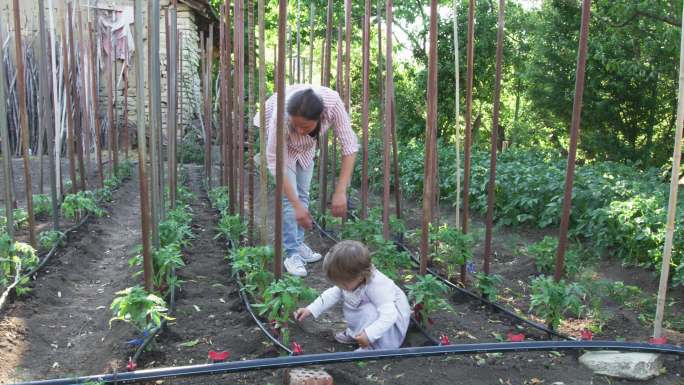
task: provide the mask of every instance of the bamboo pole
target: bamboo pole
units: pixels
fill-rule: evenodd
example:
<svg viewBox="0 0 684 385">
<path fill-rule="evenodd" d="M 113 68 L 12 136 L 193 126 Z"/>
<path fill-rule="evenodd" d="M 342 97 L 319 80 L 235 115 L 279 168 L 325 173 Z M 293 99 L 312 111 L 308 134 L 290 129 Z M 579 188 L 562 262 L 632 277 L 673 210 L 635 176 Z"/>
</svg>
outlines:
<svg viewBox="0 0 684 385">
<path fill-rule="evenodd" d="M 368 207 L 368 158 L 369 126 L 369 88 L 370 66 L 370 0 L 365 0 L 364 7 L 364 15 L 362 39 L 362 95 L 362 119 L 361 124 L 363 136 L 363 149 L 361 190 L 361 218 L 366 220 Z"/>
<path fill-rule="evenodd" d="M 47 141 L 49 164 L 49 178 L 51 189 L 51 205 L 53 221 L 53 230 L 59 230 L 59 209 L 57 199 L 57 184 L 54 154 L 55 150 L 54 145 L 54 128 L 52 120 L 53 116 L 50 111 L 49 100 L 49 93 L 47 51 L 46 43 L 48 38 L 45 22 L 45 7 L 44 0 L 39 0 L 39 68 L 40 104 L 41 120 L 47 131 Z M 5 100 L 3 88 L 0 94 L 0 100 Z M 0 111 L 0 116 L 6 116 L 6 112 Z M 7 151 L 2 153 L 9 159 Z"/>
<path fill-rule="evenodd" d="M 169 21 L 167 32 L 167 40 L 168 100 L 167 128 L 168 138 L 168 175 L 170 208 L 175 210 L 176 206 L 176 143 L 177 121 L 177 44 L 177 7 L 176 0 L 173 0 L 171 7 L 167 8 L 167 13 Z"/>
<path fill-rule="evenodd" d="M 460 228 L 461 217 L 460 219 L 461 211 L 460 205 L 461 185 L 460 142 L 461 141 L 460 134 L 460 77 L 459 54 L 458 27 L 458 8 L 459 0 L 454 0 L 453 5 L 453 10 L 454 14 L 453 19 L 454 60 L 455 74 L 455 145 L 456 155 L 456 186 L 455 217 L 455 226 Z"/>
<path fill-rule="evenodd" d="M 498 134 L 499 124 L 500 99 L 502 74 L 504 25 L 504 21 L 505 4 L 504 0 L 499 0 L 498 24 L 496 58 L 495 83 L 493 101 L 493 112 L 492 119 L 490 161 L 490 167 L 487 204 L 485 246 L 484 253 L 483 272 L 488 275 L 490 271 L 490 264 L 493 228 L 493 218 L 495 201 L 496 175 L 497 138 Z"/>
<path fill-rule="evenodd" d="M 469 0 L 468 17 L 467 46 L 466 104 L 466 127 L 464 149 L 464 171 L 463 194 L 462 231 L 464 234 L 468 234 L 469 198 L 471 151 L 472 111 L 473 87 L 474 37 L 474 14 L 475 0 Z M 460 281 L 463 286 L 466 286 L 467 276 L 466 264 L 461 266 L 460 277 Z"/>
<path fill-rule="evenodd" d="M 259 80 L 259 145 L 260 151 L 259 155 L 260 167 L 260 187 L 259 191 L 260 223 L 259 232 L 260 230 L 260 242 L 263 246 L 268 243 L 268 228 L 267 224 L 268 218 L 267 198 L 268 178 L 268 174 L 266 154 L 266 131 L 265 110 L 266 106 L 265 87 L 265 68 L 266 64 L 265 57 L 265 9 L 264 0 L 258 0 L 259 50 L 259 68 L 258 72 Z"/>
<path fill-rule="evenodd" d="M 434 162 L 436 149 L 437 113 L 438 80 L 437 67 L 438 62 L 437 41 L 438 23 L 437 0 L 431 0 L 430 13 L 430 23 L 428 68 L 427 101 L 427 121 L 425 139 L 425 159 L 424 174 L 425 172 L 423 195 L 423 216 L 421 246 L 420 273 L 422 275 L 426 274 L 429 255 L 429 227 L 431 219 L 431 212 L 434 196 L 434 176 L 436 171 Z M 387 36 L 391 36 L 388 30 Z"/>
<path fill-rule="evenodd" d="M 4 118 L 0 120 L 0 139 L 2 146 L 3 171 L 4 180 L 3 187 L 5 207 L 6 231 L 12 240 L 14 237 L 14 226 L 12 201 L 13 203 L 12 190 L 13 179 L 12 174 L 12 156 L 10 146 L 10 139 L 8 127 L 8 120 Z M 7 77 L 5 64 L 0 65 L 0 101 L 6 100 L 6 77 Z M 3 102 L 0 105 L 0 116 L 7 117 L 7 104 Z M 0 24 L 0 41 L 5 42 L 4 29 Z M 4 58 L 3 45 L 0 45 L 0 57 Z"/>
<path fill-rule="evenodd" d="M 92 22 L 89 22 L 90 42 L 91 70 L 91 84 L 92 90 L 91 92 L 93 96 L 92 101 L 92 112 L 94 116 L 96 144 L 96 154 L 98 166 L 99 185 L 100 189 L 104 187 L 104 170 L 101 151 L 102 147 L 101 139 L 102 140 L 101 126 L 99 114 L 98 95 L 98 76 L 98 56 L 99 52 L 95 53 L 95 32 Z M 142 140 L 144 145 L 144 136 L 141 140 L 140 136 L 138 141 Z M 141 158 L 141 162 L 145 163 Z"/>
<path fill-rule="evenodd" d="M 351 46 L 352 20 L 351 22 L 352 14 L 352 9 L 351 0 L 345 0 L 345 54 L 344 91 L 344 97 L 345 107 L 348 113 L 351 115 L 351 80 L 350 76 L 351 62 Z"/>
<path fill-rule="evenodd" d="M 277 99 L 276 114 L 276 135 L 277 139 L 276 150 L 276 182 L 275 205 L 275 249 L 274 272 L 275 278 L 278 279 L 282 276 L 282 254 L 283 246 L 282 242 L 283 234 L 283 228 L 282 223 L 284 167 L 285 125 L 284 117 L 285 105 L 285 79 L 286 43 L 285 39 L 286 35 L 287 13 L 287 0 L 279 0 L 278 37 L 277 79 L 276 86 Z"/>
<path fill-rule="evenodd" d="M 682 134 L 684 122 L 684 31 L 684 19 L 683 17 L 680 40 L 679 81 L 677 115 L 673 156 L 673 164 L 671 174 L 670 188 L 665 238 L 659 286 L 654 323 L 654 329 L 653 336 L 656 340 L 662 337 L 662 327 L 667 290 L 668 281 L 674 234 L 674 224 L 676 215 L 679 173 L 681 161 Z"/>
<path fill-rule="evenodd" d="M 569 224 L 569 219 L 572 200 L 572 193 L 577 144 L 580 132 L 582 103 L 584 87 L 586 58 L 591 7 L 591 0 L 583 0 L 582 7 L 582 18 L 580 30 L 580 37 L 576 70 L 576 74 L 575 93 L 573 103 L 573 109 L 566 174 L 566 179 L 562 215 L 561 220 L 554 278 L 556 282 L 560 281 L 563 275 L 564 267 L 564 259 L 567 242 L 567 235 Z"/>
<path fill-rule="evenodd" d="M 390 196 L 390 145 L 391 109 L 391 95 L 385 94 L 385 111 L 383 133 L 383 141 L 384 145 L 383 150 L 383 235 L 385 240 L 390 240 L 389 214 L 390 210 L 389 204 Z M 393 11 L 393 0 L 387 0 L 386 5 L 386 70 L 386 92 L 391 91 L 391 80 L 393 75 L 392 58 L 393 41 L 392 37 Z"/>
<path fill-rule="evenodd" d="M 248 148 L 248 193 L 247 197 L 248 201 L 248 239 L 250 245 L 254 245 L 254 224 L 255 220 L 254 209 L 254 144 L 254 131 L 251 117 L 254 116 L 254 88 L 255 52 L 254 29 L 254 5 L 253 0 L 247 0 L 247 12 L 248 18 L 247 22 L 248 28 L 248 113 L 248 138 L 247 142 Z"/>
<path fill-rule="evenodd" d="M 141 214 L 140 212 L 143 251 L 143 260 L 144 282 L 145 288 L 148 292 L 152 292 L 153 288 L 152 279 L 154 270 L 151 253 L 150 236 L 150 231 L 151 223 L 147 180 L 146 173 L 146 138 L 144 90 L 144 76 L 145 60 L 143 54 L 143 31 L 142 0 L 135 0 L 135 21 L 134 26 L 135 30 L 136 82 L 136 122 L 138 133 L 139 174 L 140 196 Z"/>
</svg>

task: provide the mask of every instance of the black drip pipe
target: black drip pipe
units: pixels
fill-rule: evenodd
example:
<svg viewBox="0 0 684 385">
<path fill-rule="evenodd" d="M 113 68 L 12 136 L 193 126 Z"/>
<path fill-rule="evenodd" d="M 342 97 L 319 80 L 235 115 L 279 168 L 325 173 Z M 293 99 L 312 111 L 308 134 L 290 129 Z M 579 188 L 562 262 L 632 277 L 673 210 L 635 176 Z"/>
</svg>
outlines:
<svg viewBox="0 0 684 385">
<path fill-rule="evenodd" d="M 289 367 L 295 367 L 388 359 L 399 359 L 445 355 L 460 355 L 490 353 L 510 353 L 548 351 L 611 350 L 675 355 L 684 356 L 684 348 L 672 345 L 662 345 L 609 341 L 534 341 L 532 342 L 461 344 L 423 347 L 315 354 L 259 359 L 252 360 L 144 370 L 132 372 L 38 381 L 21 383 L 15 385 L 67 385 L 82 384 L 90 381 L 105 383 L 129 383 L 154 381 L 162 379 L 212 375 L 258 370 L 270 370 Z"/>
</svg>

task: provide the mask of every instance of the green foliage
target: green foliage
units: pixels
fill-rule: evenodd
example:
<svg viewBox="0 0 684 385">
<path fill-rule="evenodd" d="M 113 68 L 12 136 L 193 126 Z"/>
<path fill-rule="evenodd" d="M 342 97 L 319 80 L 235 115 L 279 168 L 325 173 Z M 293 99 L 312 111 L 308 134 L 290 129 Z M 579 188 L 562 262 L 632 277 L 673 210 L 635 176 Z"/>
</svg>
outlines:
<svg viewBox="0 0 684 385">
<path fill-rule="evenodd" d="M 97 205 L 95 198 L 94 193 L 90 191 L 80 191 L 76 194 L 70 194 L 66 196 L 62 204 L 61 209 L 64 216 L 71 219 L 77 217 L 81 217 L 89 213 L 97 216 L 101 216 L 105 214 L 105 211 Z"/>
<path fill-rule="evenodd" d="M 389 278 L 396 281 L 399 280 L 401 271 L 411 267 L 411 263 L 410 256 L 406 252 L 398 250 L 396 245 L 391 241 L 385 241 L 381 235 L 376 235 L 374 241 L 369 245 L 371 249 L 371 259 L 373 264 L 377 269 L 385 274 Z"/>
<path fill-rule="evenodd" d="M 167 215 L 167 219 L 159 223 L 158 230 L 159 231 L 160 245 L 164 246 L 176 244 L 180 247 L 184 247 L 189 245 L 190 241 L 194 236 L 190 224 L 192 217 L 189 206 L 177 206 L 175 210 L 170 210 Z"/>
<path fill-rule="evenodd" d="M 437 261 L 443 264 L 447 270 L 447 275 L 450 279 L 455 276 L 457 266 L 463 265 L 472 260 L 473 256 L 472 250 L 474 245 L 473 237 L 469 234 L 465 234 L 459 229 L 443 224 L 435 231 L 431 224 L 430 226 L 430 242 L 432 246 L 432 257 Z"/>
<path fill-rule="evenodd" d="M 39 261 L 35 251 L 30 245 L 22 242 L 15 242 L 6 234 L 0 234 L 0 288 L 7 287 L 13 283 L 18 273 L 30 270 L 38 265 Z M 20 278 L 20 280 L 15 288 L 17 295 L 23 295 L 29 291 L 28 287 L 29 277 Z"/>
<path fill-rule="evenodd" d="M 218 233 L 214 238 L 216 239 L 222 237 L 227 241 L 231 242 L 234 245 L 238 245 L 247 232 L 247 226 L 240 218 L 239 214 L 232 215 L 226 214 L 222 215 L 216 229 Z"/>
<path fill-rule="evenodd" d="M 424 326 L 428 326 L 432 324 L 432 320 L 431 315 L 438 311 L 451 311 L 452 307 L 445 298 L 448 291 L 448 287 L 432 275 L 424 275 L 422 276 L 417 276 L 415 283 L 407 285 L 409 300 L 413 306 L 415 318 Z"/>
<path fill-rule="evenodd" d="M 538 272 L 544 274 L 551 274 L 555 271 L 556 259 L 556 254 L 558 247 L 558 239 L 555 237 L 546 236 L 540 241 L 532 244 L 527 247 L 527 252 L 533 256 L 535 260 L 535 265 Z M 583 270 L 584 264 L 581 257 L 582 254 L 578 246 L 571 245 L 566 249 L 564 261 L 564 271 L 570 278 L 575 277 Z"/>
<path fill-rule="evenodd" d="M 41 248 L 45 250 L 49 250 L 61 241 L 61 239 L 64 234 L 63 232 L 55 230 L 48 230 L 40 232 L 38 239 Z"/>
<path fill-rule="evenodd" d="M 497 286 L 502 284 L 502 277 L 497 274 L 486 274 L 481 272 L 475 274 L 476 280 L 476 286 L 483 296 L 491 301 L 496 301 L 498 291 Z"/>
<path fill-rule="evenodd" d="M 205 151 L 199 139 L 197 138 L 185 138 L 181 142 L 178 150 L 178 154 L 179 162 L 202 165 L 204 162 L 204 157 Z"/>
<path fill-rule="evenodd" d="M 228 212 L 230 199 L 227 186 L 220 186 L 214 188 L 208 192 L 209 198 L 213 207 L 219 211 L 223 216 Z"/>
<path fill-rule="evenodd" d="M 13 215 L 14 227 L 18 229 L 25 228 L 28 224 L 28 212 L 24 209 L 22 208 L 18 208 L 13 210 Z"/>
<path fill-rule="evenodd" d="M 275 321 L 275 328 L 281 332 L 283 343 L 287 344 L 289 341 L 289 330 L 288 326 L 292 319 L 292 315 L 299 305 L 305 302 L 309 302 L 315 299 L 317 295 L 316 291 L 311 288 L 307 287 L 301 279 L 297 277 L 287 275 L 282 278 L 271 283 L 264 292 L 263 297 L 263 302 L 259 304 L 255 304 L 254 307 L 259 310 L 259 314 L 266 317 L 269 321 Z"/>
<path fill-rule="evenodd" d="M 125 160 L 119 162 L 119 165 L 117 170 L 116 171 L 116 175 L 118 179 L 122 181 L 132 176 L 133 170 L 135 165 L 133 161 L 129 159 L 125 159 Z"/>
<path fill-rule="evenodd" d="M 274 277 L 270 267 L 274 257 L 274 251 L 272 247 L 268 246 L 260 247 L 245 247 L 233 249 L 230 255 L 232 263 L 232 268 L 233 276 L 241 276 L 242 281 L 245 288 L 253 297 L 260 298 L 269 284 L 273 281 Z"/>
<path fill-rule="evenodd" d="M 33 194 L 33 206 L 34 216 L 38 217 L 49 214 L 52 208 L 52 202 L 50 197 L 44 194 Z"/>
<path fill-rule="evenodd" d="M 531 288 L 531 303 L 530 310 L 544 319 L 553 329 L 557 329 L 563 317 L 570 312 L 579 317 L 581 313 L 583 304 L 581 299 L 584 293 L 583 287 L 576 283 L 567 283 L 563 280 L 556 282 L 551 276 L 539 276 L 532 281 Z"/>
<path fill-rule="evenodd" d="M 166 303 L 163 299 L 152 293 L 147 293 L 141 286 L 134 286 L 116 293 L 117 297 L 113 301 L 110 307 L 114 315 L 109 321 L 110 327 L 112 322 L 116 320 L 129 323 L 135 327 L 141 333 L 154 327 L 158 327 L 163 319 L 171 320 L 167 313 L 168 311 Z"/>
</svg>

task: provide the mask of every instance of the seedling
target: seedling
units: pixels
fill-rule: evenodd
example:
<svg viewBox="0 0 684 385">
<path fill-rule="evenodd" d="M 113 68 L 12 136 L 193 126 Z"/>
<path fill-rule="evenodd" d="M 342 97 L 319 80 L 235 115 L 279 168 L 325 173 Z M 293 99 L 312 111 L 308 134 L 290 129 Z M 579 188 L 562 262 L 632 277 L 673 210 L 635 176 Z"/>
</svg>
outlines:
<svg viewBox="0 0 684 385">
<path fill-rule="evenodd" d="M 432 249 L 432 256 L 435 260 L 440 262 L 446 267 L 447 273 L 447 277 L 451 279 L 456 275 L 456 267 L 463 265 L 472 260 L 473 255 L 472 250 L 474 242 L 472 236 L 457 229 L 444 224 L 435 231 L 431 225 L 430 234 Z"/>
<path fill-rule="evenodd" d="M 502 277 L 497 274 L 492 274 L 476 273 L 475 276 L 477 279 L 477 287 L 485 298 L 487 298 L 491 301 L 495 301 L 497 297 L 497 293 L 498 291 L 497 286 L 502 283 Z"/>
<path fill-rule="evenodd" d="M 38 239 L 39 237 L 39 243 L 41 247 L 46 250 L 52 249 L 61 239 L 64 233 L 54 230 L 47 230 L 40 233 Z"/>
<path fill-rule="evenodd" d="M 104 215 L 105 211 L 97 205 L 94 195 L 91 191 L 80 191 L 76 194 L 70 194 L 66 196 L 61 207 L 63 215 L 68 218 L 82 217 L 88 213 L 98 216 Z"/>
<path fill-rule="evenodd" d="M 115 316 L 109 320 L 110 328 L 113 321 L 123 321 L 131 324 L 141 333 L 154 327 L 159 327 L 163 319 L 171 320 L 174 319 L 167 315 L 168 310 L 166 303 L 163 299 L 153 293 L 147 293 L 141 286 L 135 286 L 123 290 L 116 293 L 117 296 L 112 303 L 110 307 Z"/>
<path fill-rule="evenodd" d="M 223 214 L 217 226 L 217 230 L 218 234 L 213 238 L 215 239 L 222 237 L 233 245 L 238 245 L 243 236 L 245 236 L 247 232 L 247 227 L 238 214 L 233 215 Z"/>
<path fill-rule="evenodd" d="M 21 242 L 13 242 L 11 238 L 5 233 L 0 236 L 0 287 L 6 287 L 12 284 L 17 276 L 17 274 L 34 268 L 39 263 L 35 250 L 28 244 Z M 22 295 L 30 291 L 26 286 L 29 282 L 29 278 L 25 277 L 20 279 L 15 288 L 17 295 Z"/>
<path fill-rule="evenodd" d="M 415 319 L 424 326 L 429 326 L 434 323 L 431 317 L 436 311 L 451 311 L 452 308 L 445 298 L 449 288 L 432 275 L 425 275 L 421 276 L 417 276 L 417 283 L 407 285 L 409 300 L 413 306 Z"/>
<path fill-rule="evenodd" d="M 557 328 L 566 312 L 571 312 L 579 316 L 582 309 L 582 304 L 581 299 L 583 292 L 582 288 L 576 283 L 566 283 L 563 279 L 556 283 L 553 277 L 539 276 L 532 281 L 531 289 L 532 293 L 530 310 L 546 320 L 547 324 L 553 329 Z"/>
<path fill-rule="evenodd" d="M 38 217 L 49 214 L 51 210 L 51 198 L 44 194 L 33 194 L 33 204 L 34 216 Z"/>
<path fill-rule="evenodd" d="M 405 252 L 397 250 L 396 245 L 390 241 L 385 241 L 381 235 L 376 235 L 372 245 L 371 258 L 374 266 L 392 280 L 398 280 L 400 277 L 400 270 L 411 268 L 410 256 Z"/>
</svg>

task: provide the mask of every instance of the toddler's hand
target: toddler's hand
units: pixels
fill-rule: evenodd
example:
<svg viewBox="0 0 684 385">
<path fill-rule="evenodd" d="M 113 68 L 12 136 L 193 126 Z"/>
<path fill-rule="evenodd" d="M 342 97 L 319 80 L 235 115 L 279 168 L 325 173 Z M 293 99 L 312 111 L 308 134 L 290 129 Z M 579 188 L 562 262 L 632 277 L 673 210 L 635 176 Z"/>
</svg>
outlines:
<svg viewBox="0 0 684 385">
<path fill-rule="evenodd" d="M 294 313 L 294 317 L 296 321 L 300 322 L 304 320 L 311 315 L 311 313 L 309 309 L 305 308 L 298 308 Z"/>
<path fill-rule="evenodd" d="M 369 347 L 370 343 L 370 342 L 367 335 L 364 330 L 360 333 L 358 334 L 353 338 L 356 340 L 360 347 L 365 348 Z"/>
</svg>

